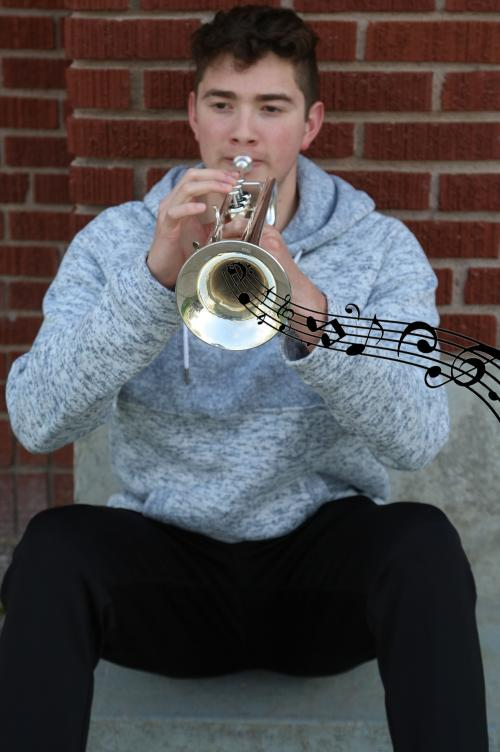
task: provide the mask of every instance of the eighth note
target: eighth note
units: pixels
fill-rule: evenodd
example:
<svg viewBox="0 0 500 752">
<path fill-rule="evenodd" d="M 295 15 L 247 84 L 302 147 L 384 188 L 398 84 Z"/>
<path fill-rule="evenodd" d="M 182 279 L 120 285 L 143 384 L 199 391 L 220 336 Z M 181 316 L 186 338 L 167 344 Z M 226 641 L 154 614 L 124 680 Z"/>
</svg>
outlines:
<svg viewBox="0 0 500 752">
<path fill-rule="evenodd" d="M 369 330 L 366 336 L 365 343 L 363 344 L 358 344 L 358 343 L 350 345 L 346 350 L 346 355 L 359 355 L 363 353 L 367 345 L 368 340 L 371 336 L 372 329 L 374 325 L 379 329 L 381 333 L 377 340 L 377 343 L 382 339 L 385 332 L 383 328 L 375 315 L 372 320 Z"/>
<path fill-rule="evenodd" d="M 307 327 L 310 331 L 315 332 L 325 329 L 326 326 L 332 325 L 337 335 L 336 342 L 345 337 L 345 331 L 336 318 L 319 325 L 318 322 L 311 316 L 307 316 L 306 323 Z M 325 348 L 329 348 L 334 342 L 325 331 L 321 336 L 321 342 Z"/>
<path fill-rule="evenodd" d="M 266 293 L 264 298 L 261 302 L 259 299 L 259 303 L 265 303 L 270 294 L 274 289 L 274 286 L 273 286 L 266 289 Z M 258 316 L 258 325 L 260 325 L 265 322 L 265 318 L 267 314 L 266 312 L 265 312 Z"/>
</svg>

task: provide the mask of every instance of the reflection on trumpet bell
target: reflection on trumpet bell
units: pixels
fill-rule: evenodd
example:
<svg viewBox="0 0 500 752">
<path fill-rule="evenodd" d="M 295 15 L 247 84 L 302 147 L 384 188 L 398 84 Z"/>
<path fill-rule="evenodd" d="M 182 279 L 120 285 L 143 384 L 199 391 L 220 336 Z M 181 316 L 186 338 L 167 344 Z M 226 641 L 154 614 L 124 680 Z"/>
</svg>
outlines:
<svg viewBox="0 0 500 752">
<path fill-rule="evenodd" d="M 260 325 L 252 306 L 240 303 L 239 298 L 242 292 L 248 292 L 255 308 L 265 299 L 267 289 L 283 297 L 290 294 L 290 287 L 286 274 L 280 264 L 268 252 L 256 245 L 240 240 L 226 240 L 210 244 L 195 252 L 183 267 L 176 283 L 177 304 L 182 318 L 189 329 L 198 337 L 208 344 L 231 350 L 241 350 L 253 348 L 270 340 L 278 331 L 274 328 Z M 269 305 L 271 314 L 278 320 L 276 306 Z"/>
</svg>

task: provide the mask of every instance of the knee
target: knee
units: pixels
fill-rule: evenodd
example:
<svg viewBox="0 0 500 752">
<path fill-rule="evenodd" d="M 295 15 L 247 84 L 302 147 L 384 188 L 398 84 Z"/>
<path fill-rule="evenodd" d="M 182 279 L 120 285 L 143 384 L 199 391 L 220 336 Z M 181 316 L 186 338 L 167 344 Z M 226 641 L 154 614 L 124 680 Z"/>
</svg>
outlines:
<svg viewBox="0 0 500 752">
<path fill-rule="evenodd" d="M 441 509 L 429 504 L 409 502 L 399 502 L 387 506 L 388 514 L 386 560 L 392 560 L 402 569 L 430 570 L 435 581 L 442 577 L 459 576 L 463 572 L 469 578 L 471 574 L 470 565 L 462 545 L 459 533 L 448 517 Z"/>
<path fill-rule="evenodd" d="M 75 505 L 48 509 L 38 513 L 29 522 L 21 539 L 15 548 L 12 562 L 7 574 L 15 579 L 21 579 L 24 587 L 35 581 L 38 586 L 53 582 L 55 578 L 59 579 L 63 574 L 68 575 L 80 570 L 85 558 L 81 542 L 88 524 L 85 520 L 84 508 Z"/>
</svg>

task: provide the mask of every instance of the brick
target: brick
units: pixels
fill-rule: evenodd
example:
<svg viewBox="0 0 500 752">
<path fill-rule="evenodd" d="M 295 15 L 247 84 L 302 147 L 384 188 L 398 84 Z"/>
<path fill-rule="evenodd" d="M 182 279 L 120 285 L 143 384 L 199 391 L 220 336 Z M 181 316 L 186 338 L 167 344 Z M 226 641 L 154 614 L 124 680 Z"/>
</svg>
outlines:
<svg viewBox="0 0 500 752">
<path fill-rule="evenodd" d="M 3 238 L 4 236 L 4 217 L 2 212 L 0 212 L 0 238 Z"/>
<path fill-rule="evenodd" d="M 475 173 L 470 175 L 458 174 L 440 175 L 439 188 L 439 208 L 443 211 L 500 211 L 500 174 L 479 174 Z"/>
<path fill-rule="evenodd" d="M 8 97 L 4 96 L 0 98 L 0 127 L 9 128 L 39 128 L 52 129 L 58 127 L 58 104 L 57 100 L 44 99 L 39 99 L 27 97 Z"/>
<path fill-rule="evenodd" d="M 159 182 L 166 174 L 169 170 L 171 166 L 166 166 L 163 168 L 155 167 L 151 168 L 147 171 L 146 182 L 146 190 L 151 190 L 155 184 Z"/>
<path fill-rule="evenodd" d="M 435 9 L 435 0 L 295 0 L 294 9 L 300 12 L 348 12 L 352 11 L 357 12 L 383 12 L 388 11 L 397 12 L 415 12 L 433 10 Z"/>
<path fill-rule="evenodd" d="M 366 123 L 365 128 L 364 156 L 369 159 L 408 160 L 488 160 L 500 158 L 500 123 Z"/>
<path fill-rule="evenodd" d="M 52 506 L 60 506 L 72 504 L 74 501 L 74 481 L 72 473 L 55 473 L 52 477 Z"/>
<path fill-rule="evenodd" d="M 40 327 L 42 321 L 42 317 L 26 316 L 22 316 L 14 317 L 10 316 L 9 318 L 0 318 L 0 341 L 4 346 L 13 345 L 17 346 L 26 345 L 31 345 Z"/>
<path fill-rule="evenodd" d="M 59 263 L 59 257 L 57 249 L 53 247 L 13 245 L 0 245 L 0 275 L 15 276 L 48 277 L 53 277 L 57 270 Z"/>
<path fill-rule="evenodd" d="M 246 5 L 249 0 L 141 0 L 141 10 L 179 10 L 183 11 L 192 10 L 225 10 L 237 6 Z M 268 5 L 274 7 L 279 7 L 281 0 L 253 0 L 252 5 Z"/>
<path fill-rule="evenodd" d="M 110 120 L 104 120 L 87 118 L 83 119 L 71 118 L 68 122 L 68 136 L 71 150 L 80 157 L 121 158 L 150 158 L 163 157 L 167 154 L 172 158 L 192 158 L 198 155 L 197 145 L 187 121 Z"/>
<path fill-rule="evenodd" d="M 4 58 L 2 63 L 4 86 L 8 88 L 27 89 L 56 89 L 65 90 L 65 71 L 72 61 L 60 59 L 31 58 Z"/>
<path fill-rule="evenodd" d="M 7 357 L 5 353 L 0 353 L 0 380 L 5 380 L 7 377 Z"/>
<path fill-rule="evenodd" d="M 499 0 L 446 0 L 446 5 L 445 7 L 447 11 L 460 11 L 483 12 L 496 12 L 500 11 L 500 4 Z"/>
<path fill-rule="evenodd" d="M 0 173 L 0 203 L 19 203 L 25 201 L 27 192 L 29 187 L 29 175 L 25 173 Z"/>
<path fill-rule="evenodd" d="M 453 271 L 450 269 L 445 269 L 442 268 L 434 270 L 438 280 L 438 286 L 436 296 L 436 301 L 437 305 L 444 305 L 451 304 L 452 300 L 453 282 Z"/>
<path fill-rule="evenodd" d="M 69 68 L 66 75 L 68 96 L 74 107 L 111 109 L 127 109 L 130 105 L 130 72 L 125 69 L 116 69 L 102 70 Z"/>
<path fill-rule="evenodd" d="M 48 490 L 48 479 L 46 473 L 41 472 L 34 474 L 19 474 L 16 478 L 18 519 L 18 531 L 22 534 L 31 517 L 49 507 Z"/>
<path fill-rule="evenodd" d="M 69 226 L 70 232 L 71 238 L 91 221 L 95 218 L 96 214 L 81 214 L 75 211 L 70 213 L 69 222 Z"/>
<path fill-rule="evenodd" d="M 442 94 L 442 111 L 473 111 L 477 110 L 490 111 L 500 110 L 500 71 L 478 71 L 476 72 L 466 72 L 448 73 L 445 79 Z"/>
<path fill-rule="evenodd" d="M 71 167 L 70 176 L 71 194 L 74 202 L 84 204 L 109 205 L 119 204 L 134 199 L 134 174 L 131 168 L 105 168 L 77 167 Z"/>
<path fill-rule="evenodd" d="M 56 45 L 55 34 L 55 28 L 51 18 L 38 16 L 34 17 L 26 16 L 3 16 L 0 26 L 0 48 L 9 49 L 33 49 L 44 50 L 54 49 Z"/>
<path fill-rule="evenodd" d="M 495 346 L 497 325 L 496 317 L 492 315 L 468 314 L 441 314 L 440 329 L 447 329 L 460 335 L 465 335 L 479 341 Z M 467 347 L 468 343 L 463 346 Z M 441 336 L 446 336 L 442 333 Z"/>
<path fill-rule="evenodd" d="M 63 102 L 63 118 L 64 126 L 67 127 L 67 121 L 69 117 L 73 115 L 74 109 L 71 102 L 66 98 Z"/>
<path fill-rule="evenodd" d="M 10 232 L 13 240 L 32 240 L 67 241 L 71 239 L 69 227 L 69 212 L 13 211 L 9 213 Z"/>
<path fill-rule="evenodd" d="M 407 173 L 382 171 L 378 172 L 356 171 L 339 171 L 335 170 L 335 174 L 347 181 L 355 187 L 368 193 L 375 201 L 379 209 L 388 209 L 397 210 L 401 209 L 420 210 L 429 208 L 430 175 L 423 173 Z"/>
<path fill-rule="evenodd" d="M 464 302 L 468 304 L 485 304 L 500 305 L 500 268 L 482 268 L 470 268 L 469 270 L 464 289 Z"/>
<path fill-rule="evenodd" d="M 8 292 L 7 305 L 10 310 L 41 310 L 43 298 L 48 288 L 48 283 L 40 282 L 12 281 L 8 287 Z"/>
<path fill-rule="evenodd" d="M 25 8 L 34 9 L 56 10 L 65 8 L 65 0 L 1 0 L 0 6 L 14 8 L 27 9 Z"/>
<path fill-rule="evenodd" d="M 412 73 L 341 72 L 324 72 L 320 74 L 320 97 L 325 103 L 326 108 L 341 111 L 430 111 L 432 107 L 432 73 Z"/>
<path fill-rule="evenodd" d="M 60 204 L 70 204 L 71 201 L 69 191 L 69 176 L 66 174 L 39 174 L 35 176 L 35 200 L 37 203 Z"/>
<path fill-rule="evenodd" d="M 317 54 L 318 60 L 349 61 L 354 61 L 356 58 L 356 49 L 357 27 L 356 23 L 352 22 L 328 21 L 308 21 L 308 25 L 319 35 L 319 40 L 317 48 Z"/>
<path fill-rule="evenodd" d="M 55 167 L 63 167 L 69 165 L 72 160 L 72 156 L 68 153 L 66 137 L 32 137 L 5 136 L 5 161 L 8 166 Z"/>
<path fill-rule="evenodd" d="M 5 393 L 5 385 L 1 384 L 0 385 L 0 413 L 4 413 L 7 414 L 6 396 Z"/>
<path fill-rule="evenodd" d="M 459 21 L 447 22 L 377 22 L 369 24 L 367 32 L 365 59 L 371 61 L 406 61 L 421 62 L 428 61 L 451 62 L 471 62 L 500 63 L 500 23 L 475 21 L 463 22 Z"/>
<path fill-rule="evenodd" d="M 145 19 L 119 20 L 76 18 L 67 18 L 65 26 L 66 55 L 75 59 L 114 60 L 119 59 L 186 59 L 190 57 L 190 43 L 191 35 L 200 24 L 194 20 Z"/>
<path fill-rule="evenodd" d="M 415 234 L 429 258 L 497 258 L 500 254 L 500 223 L 488 222 L 435 221 L 427 220 L 420 221 L 410 220 L 405 220 L 406 226 Z"/>
<path fill-rule="evenodd" d="M 15 535 L 15 522 L 14 489 L 13 475 L 0 475 L 0 539 L 10 538 Z"/>
<path fill-rule="evenodd" d="M 14 439 L 11 431 L 9 422 L 4 419 L 0 419 L 0 467 L 7 467 L 12 465 L 14 449 Z"/>
<path fill-rule="evenodd" d="M 53 468 L 73 468 L 74 460 L 74 444 L 69 444 L 57 450 L 51 454 Z"/>
<path fill-rule="evenodd" d="M 305 153 L 309 158 L 346 158 L 353 155 L 354 147 L 354 125 L 347 123 L 334 124 L 332 123 L 325 123 L 320 133 L 309 148 Z"/>
<path fill-rule="evenodd" d="M 129 6 L 129 0 L 66 0 L 66 8 L 73 10 L 85 10 L 89 11 L 94 10 L 94 11 L 105 10 L 128 10 Z"/>
<path fill-rule="evenodd" d="M 189 93 L 194 89 L 194 73 L 190 71 L 156 70 L 144 71 L 144 99 L 146 108 L 153 109 L 180 109 L 185 110 Z"/>
<path fill-rule="evenodd" d="M 18 442 L 16 442 L 15 462 L 17 466 L 25 466 L 43 468 L 48 467 L 49 454 L 34 454 L 28 451 Z"/>
</svg>

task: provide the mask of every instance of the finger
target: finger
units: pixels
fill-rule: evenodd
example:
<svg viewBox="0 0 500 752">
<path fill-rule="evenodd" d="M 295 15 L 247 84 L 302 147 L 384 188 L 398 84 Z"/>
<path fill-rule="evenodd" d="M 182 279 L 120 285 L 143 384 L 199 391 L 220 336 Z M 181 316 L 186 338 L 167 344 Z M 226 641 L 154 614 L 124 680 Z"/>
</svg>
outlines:
<svg viewBox="0 0 500 752">
<path fill-rule="evenodd" d="M 226 193 L 233 189 L 235 184 L 234 181 L 228 180 L 205 180 L 203 181 L 193 181 L 182 186 L 179 191 L 179 195 L 189 197 L 200 196 L 209 193 Z"/>
<path fill-rule="evenodd" d="M 189 216 L 191 216 L 203 213 L 206 209 L 206 204 L 201 202 L 190 202 L 171 207 L 169 209 L 166 216 L 173 220 L 179 220 Z"/>
<path fill-rule="evenodd" d="M 224 226 L 224 237 L 239 237 L 242 235 L 248 224 L 248 219 L 247 219 L 237 217 L 228 222 Z"/>
<path fill-rule="evenodd" d="M 239 174 L 238 172 L 206 168 L 195 169 L 197 168 L 190 168 L 184 175 L 179 183 L 192 180 L 203 180 L 207 179 L 214 180 L 225 180 L 229 179 L 234 181 L 238 178 Z"/>
</svg>

